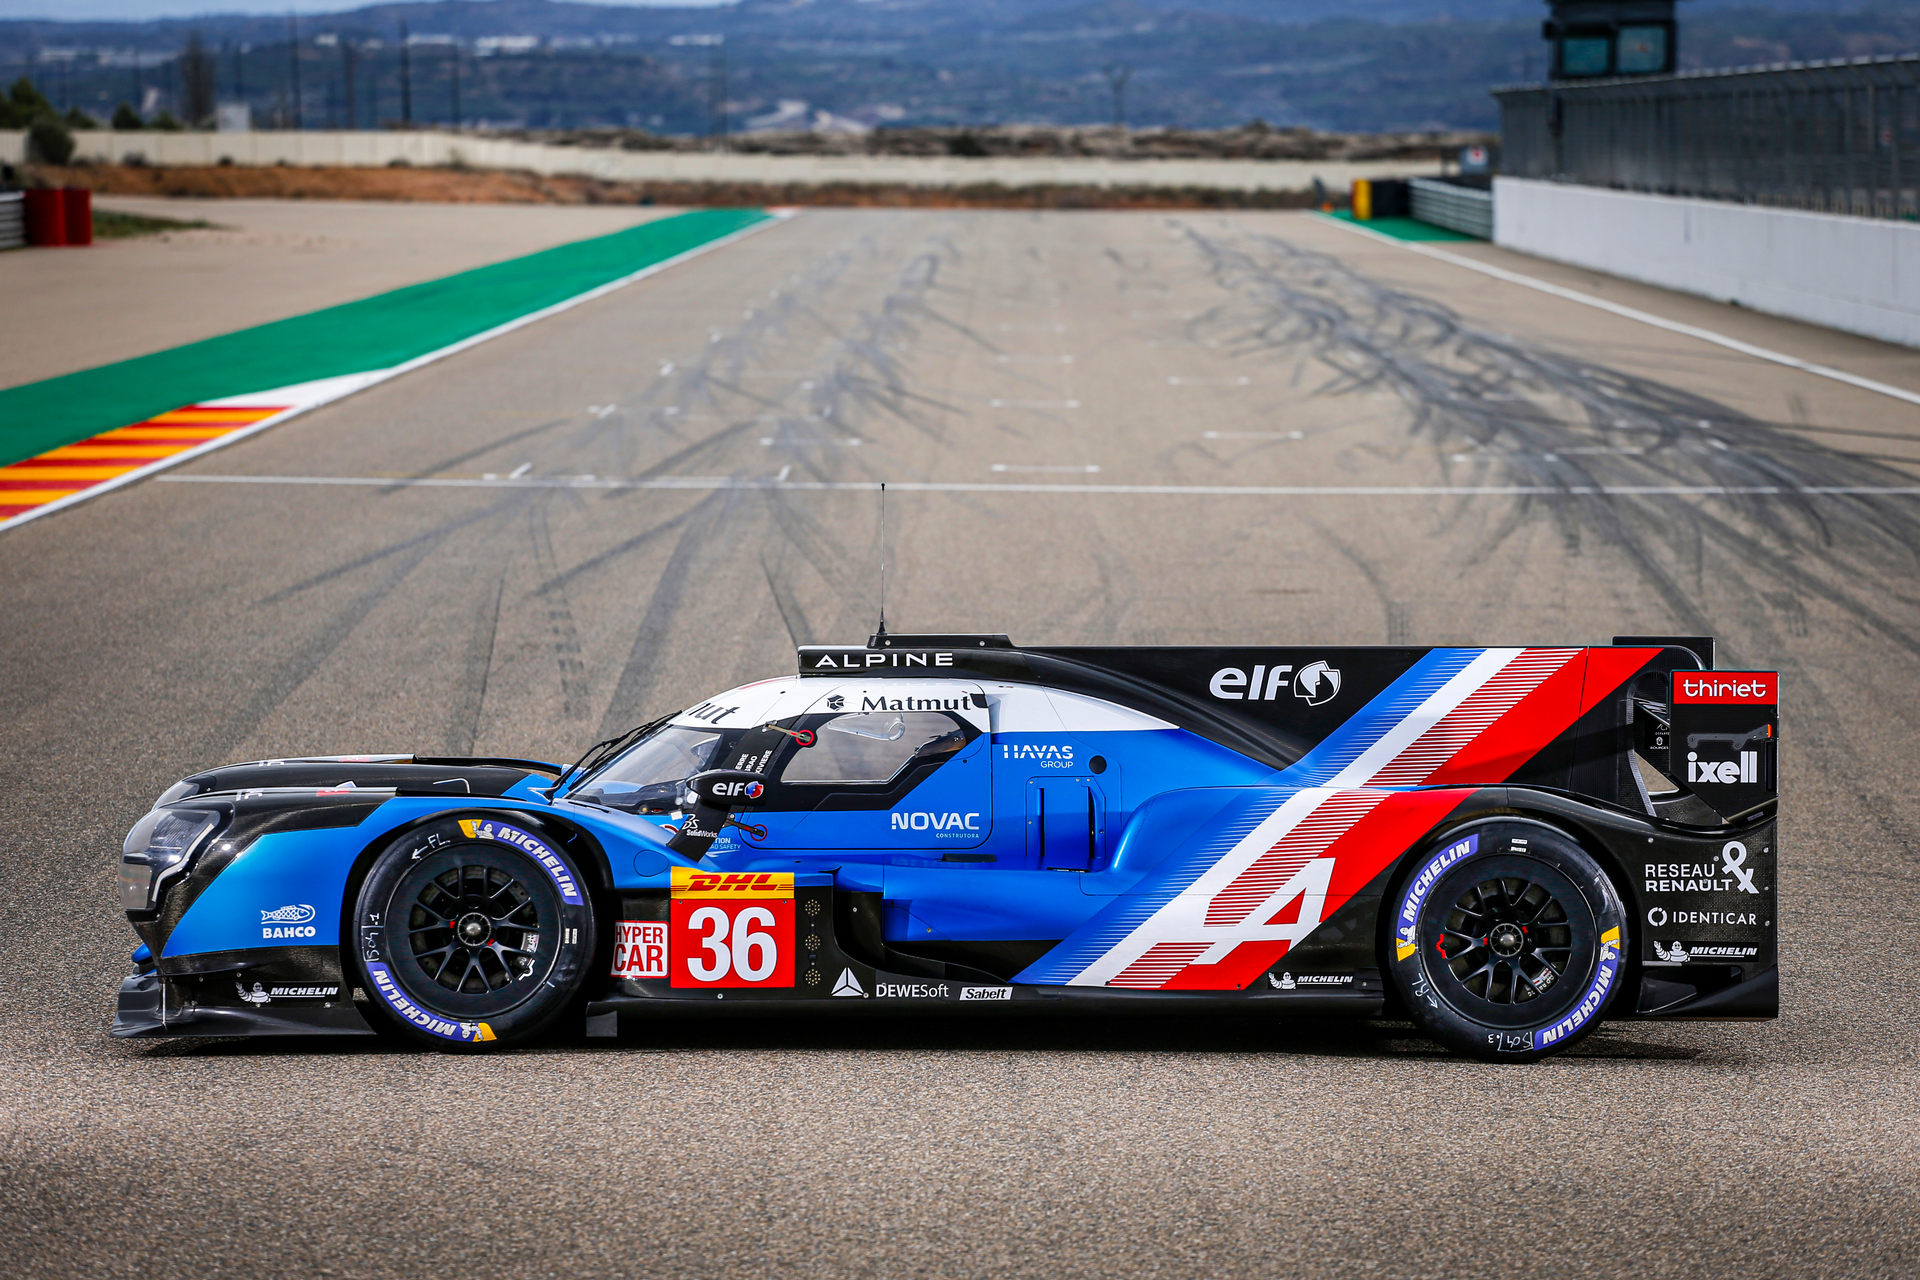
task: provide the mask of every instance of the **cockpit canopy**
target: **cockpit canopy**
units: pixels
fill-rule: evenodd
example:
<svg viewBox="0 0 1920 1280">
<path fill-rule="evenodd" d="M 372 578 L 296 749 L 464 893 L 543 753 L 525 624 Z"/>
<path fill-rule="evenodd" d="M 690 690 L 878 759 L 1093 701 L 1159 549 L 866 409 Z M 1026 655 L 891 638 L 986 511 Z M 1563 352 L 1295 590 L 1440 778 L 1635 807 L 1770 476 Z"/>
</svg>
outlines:
<svg viewBox="0 0 1920 1280">
<path fill-rule="evenodd" d="M 685 806 L 685 780 L 726 760 L 730 749 L 746 734 L 769 722 L 793 731 L 812 730 L 812 745 L 791 751 L 776 763 L 767 808 L 810 808 L 821 793 L 807 788 L 886 787 L 911 769 L 935 765 L 960 751 L 985 728 L 984 711 L 975 708 L 965 688 L 943 690 L 945 698 L 904 698 L 866 699 L 831 693 L 816 681 L 807 692 L 821 697 L 763 709 L 788 714 L 774 718 L 740 714 L 762 708 L 730 706 L 731 694 L 696 705 L 643 738 L 569 791 L 568 798 L 640 814 L 665 814 Z"/>
</svg>

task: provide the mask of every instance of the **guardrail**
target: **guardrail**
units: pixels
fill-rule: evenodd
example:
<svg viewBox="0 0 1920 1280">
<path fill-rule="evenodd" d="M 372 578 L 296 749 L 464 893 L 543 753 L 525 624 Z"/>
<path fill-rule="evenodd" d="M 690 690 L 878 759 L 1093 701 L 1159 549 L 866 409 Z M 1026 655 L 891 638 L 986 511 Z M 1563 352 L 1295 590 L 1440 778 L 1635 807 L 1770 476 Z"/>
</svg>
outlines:
<svg viewBox="0 0 1920 1280">
<path fill-rule="evenodd" d="M 1426 179 L 1413 179 L 1409 181 L 1412 216 L 1417 220 L 1490 241 L 1494 236 L 1494 208 L 1492 192 Z"/>
<path fill-rule="evenodd" d="M 0 193 L 0 250 L 23 247 L 27 244 L 24 205 L 24 192 Z"/>
<path fill-rule="evenodd" d="M 1895 57 L 1787 64 L 1646 78 L 1499 89 L 1503 174 L 1554 179 L 1616 188 L 1886 218 L 1920 218 L 1920 54 Z"/>
</svg>

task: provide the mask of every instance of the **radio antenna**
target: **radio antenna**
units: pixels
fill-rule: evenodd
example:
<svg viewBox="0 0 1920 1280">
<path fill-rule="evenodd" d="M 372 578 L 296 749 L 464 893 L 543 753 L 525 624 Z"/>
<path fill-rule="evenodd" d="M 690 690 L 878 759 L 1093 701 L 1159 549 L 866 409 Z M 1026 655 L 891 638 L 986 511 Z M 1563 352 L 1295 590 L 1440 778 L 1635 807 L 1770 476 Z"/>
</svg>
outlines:
<svg viewBox="0 0 1920 1280">
<path fill-rule="evenodd" d="M 886 486 L 885 482 L 879 482 L 879 526 L 880 542 L 879 565 L 880 577 L 879 622 L 877 635 L 883 638 L 886 634 L 885 617 L 887 550 L 885 498 Z"/>
</svg>

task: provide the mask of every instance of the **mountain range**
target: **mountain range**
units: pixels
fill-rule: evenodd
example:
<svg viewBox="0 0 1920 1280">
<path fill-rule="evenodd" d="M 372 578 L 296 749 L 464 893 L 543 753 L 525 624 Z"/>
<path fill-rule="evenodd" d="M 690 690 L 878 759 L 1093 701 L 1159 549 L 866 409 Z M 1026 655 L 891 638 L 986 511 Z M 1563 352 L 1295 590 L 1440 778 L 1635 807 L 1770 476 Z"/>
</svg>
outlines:
<svg viewBox="0 0 1920 1280">
<path fill-rule="evenodd" d="M 1120 115 L 1133 126 L 1221 127 L 1251 120 L 1338 130 L 1488 128 L 1496 122 L 1491 85 L 1540 79 L 1547 63 L 1539 0 L 763 0 L 716 8 L 625 7 L 544 0 L 437 0 L 301 16 L 218 15 L 139 22 L 0 21 L 0 74 L 28 74 L 60 105 L 104 117 L 122 100 L 148 115 L 176 107 L 182 88 L 178 56 L 192 35 L 213 55 L 220 99 L 248 102 L 258 123 L 371 126 L 403 119 L 532 128 L 609 125 L 685 134 L 786 126 L 856 131 L 881 125 L 1094 124 Z M 1911 2 L 1842 8 L 1827 0 L 1780 0 L 1764 5 L 1698 0 L 1681 5 L 1680 60 L 1691 68 L 1920 50 L 1920 14 Z M 399 41 L 402 22 L 409 35 L 404 75 Z"/>
</svg>

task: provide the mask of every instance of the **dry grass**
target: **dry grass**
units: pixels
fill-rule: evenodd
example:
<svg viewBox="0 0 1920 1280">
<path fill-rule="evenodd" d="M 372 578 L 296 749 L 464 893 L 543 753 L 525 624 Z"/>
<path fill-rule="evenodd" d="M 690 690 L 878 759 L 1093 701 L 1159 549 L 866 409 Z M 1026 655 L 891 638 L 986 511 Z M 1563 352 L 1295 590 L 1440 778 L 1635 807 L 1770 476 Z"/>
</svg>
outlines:
<svg viewBox="0 0 1920 1280">
<path fill-rule="evenodd" d="M 1005 187 L 994 184 L 942 187 L 850 183 L 788 184 L 689 182 L 612 182 L 577 176 L 544 176 L 517 171 L 416 168 L 178 166 L 91 165 L 38 168 L 32 175 L 54 185 L 85 186 L 102 195 L 533 204 L 656 204 L 682 206 L 781 206 L 956 207 L 1050 209 L 1297 208 L 1311 204 L 1310 192 L 1244 191 L 1181 187 L 1111 188 L 1092 186 Z"/>
</svg>

